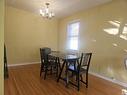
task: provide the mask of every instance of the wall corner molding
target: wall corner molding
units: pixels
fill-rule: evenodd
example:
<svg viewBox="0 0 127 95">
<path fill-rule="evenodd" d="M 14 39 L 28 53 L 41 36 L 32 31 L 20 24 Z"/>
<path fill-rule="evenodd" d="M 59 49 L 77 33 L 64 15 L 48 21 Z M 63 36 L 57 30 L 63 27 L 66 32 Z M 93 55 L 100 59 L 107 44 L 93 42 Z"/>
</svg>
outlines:
<svg viewBox="0 0 127 95">
<path fill-rule="evenodd" d="M 40 64 L 42 62 L 24 62 L 26 63 L 22 63 L 12 64 L 8 64 L 8 67 L 20 66 L 25 65 L 29 65 L 36 64 Z"/>
<path fill-rule="evenodd" d="M 126 88 L 127 88 L 127 83 L 122 82 L 118 80 L 109 78 L 101 75 L 97 73 L 91 72 L 91 71 L 88 73 L 92 75 L 100 78 L 111 82 L 117 84 Z"/>
</svg>

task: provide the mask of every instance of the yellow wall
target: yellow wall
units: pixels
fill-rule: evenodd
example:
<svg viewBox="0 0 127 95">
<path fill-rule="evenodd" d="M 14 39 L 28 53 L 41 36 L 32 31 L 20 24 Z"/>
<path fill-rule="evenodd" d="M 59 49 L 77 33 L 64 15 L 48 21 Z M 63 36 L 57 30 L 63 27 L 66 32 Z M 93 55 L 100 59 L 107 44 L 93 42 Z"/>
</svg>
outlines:
<svg viewBox="0 0 127 95">
<path fill-rule="evenodd" d="M 124 49 L 127 49 L 127 40 L 122 39 L 119 37 L 122 33 L 123 29 L 123 27 L 127 27 L 127 0 L 113 0 L 113 1 L 107 4 L 106 4 L 89 9 L 85 11 L 83 11 L 69 17 L 63 18 L 65 19 L 60 20 L 59 31 L 59 50 L 65 51 L 66 50 L 67 36 L 67 24 L 70 22 L 78 19 L 79 20 L 80 18 L 80 30 L 79 47 L 80 51 L 85 52 L 92 52 L 93 54 L 92 58 L 90 71 L 97 73 L 103 76 L 116 79 L 121 81 L 127 83 L 127 70 L 125 70 L 124 63 L 124 58 L 127 57 L 127 52 L 124 51 Z M 106 32 L 105 31 L 112 32 L 111 28 L 115 28 L 117 33 L 118 30 L 120 32 L 116 35 L 112 35 Z M 118 27 L 113 24 L 119 23 L 120 21 L 120 26 Z M 113 42 L 119 45 L 116 47 L 113 46 Z"/>
<path fill-rule="evenodd" d="M 35 62 L 40 60 L 39 55 L 39 48 L 47 46 L 52 48 L 53 50 L 57 50 L 59 45 L 59 50 L 65 51 L 66 47 L 67 29 L 67 24 L 71 21 L 75 20 L 80 19 L 81 24 L 80 29 L 79 49 L 83 52 L 92 52 L 93 54 L 92 58 L 90 71 L 94 72 L 107 77 L 116 79 L 127 83 L 127 70 L 125 70 L 124 63 L 124 58 L 125 58 L 127 54 L 123 49 L 127 49 L 127 40 L 122 39 L 119 37 L 122 33 L 123 31 L 123 27 L 127 27 L 127 12 L 126 14 L 127 6 L 127 0 L 114 0 L 110 3 L 106 4 L 89 9 L 88 10 L 77 13 L 74 15 L 64 18 L 59 21 L 57 19 L 49 20 L 45 20 L 38 15 L 33 14 L 22 10 L 17 9 L 12 7 L 6 6 L 5 19 L 5 41 L 7 48 L 8 63 L 11 64 L 23 63 L 30 62 Z M 118 30 L 119 34 L 113 35 L 106 32 L 112 32 L 111 28 L 112 29 L 115 29 L 116 33 Z M 113 42 L 119 45 L 116 47 L 113 46 Z M 120 26 L 118 25 L 120 22 Z"/>
<path fill-rule="evenodd" d="M 58 46 L 57 32 L 58 26 L 58 20 L 54 19 L 53 20 L 49 20 L 43 19 L 38 13 L 38 15 L 18 9 L 12 7 L 6 6 L 5 15 L 5 43 L 7 48 L 7 52 L 8 62 L 10 64 L 14 64 L 32 62 L 38 62 L 40 61 L 40 57 L 39 48 L 42 47 L 50 47 L 54 50 L 57 50 Z"/>
<path fill-rule="evenodd" d="M 3 79 L 3 66 L 4 62 L 3 62 L 4 48 L 4 0 L 0 0 L 0 95 L 4 95 L 3 88 L 3 82 L 4 84 Z"/>
</svg>

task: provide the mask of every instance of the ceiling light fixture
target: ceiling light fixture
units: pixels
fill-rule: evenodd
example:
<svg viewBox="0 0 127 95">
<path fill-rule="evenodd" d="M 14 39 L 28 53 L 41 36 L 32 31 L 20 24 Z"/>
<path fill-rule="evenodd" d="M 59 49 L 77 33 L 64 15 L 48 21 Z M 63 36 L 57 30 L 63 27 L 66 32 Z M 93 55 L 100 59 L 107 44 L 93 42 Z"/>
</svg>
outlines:
<svg viewBox="0 0 127 95">
<path fill-rule="evenodd" d="M 44 10 L 40 9 L 40 15 L 44 17 L 45 18 L 50 19 L 55 16 L 55 12 L 54 14 L 53 12 L 49 10 L 49 7 L 50 3 L 45 3 L 46 7 Z"/>
</svg>

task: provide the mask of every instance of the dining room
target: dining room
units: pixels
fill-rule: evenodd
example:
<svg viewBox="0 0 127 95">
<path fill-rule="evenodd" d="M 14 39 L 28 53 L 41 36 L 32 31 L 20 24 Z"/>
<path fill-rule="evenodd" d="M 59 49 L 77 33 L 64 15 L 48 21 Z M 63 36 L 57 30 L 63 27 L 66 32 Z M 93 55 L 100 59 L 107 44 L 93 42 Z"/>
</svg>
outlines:
<svg viewBox="0 0 127 95">
<path fill-rule="evenodd" d="M 4 94 L 2 95 L 127 95 L 127 30 L 127 0 L 5 0 L 4 9 L 4 39 L 3 43 L 5 47 L 4 48 L 4 88 L 3 86 Z"/>
</svg>

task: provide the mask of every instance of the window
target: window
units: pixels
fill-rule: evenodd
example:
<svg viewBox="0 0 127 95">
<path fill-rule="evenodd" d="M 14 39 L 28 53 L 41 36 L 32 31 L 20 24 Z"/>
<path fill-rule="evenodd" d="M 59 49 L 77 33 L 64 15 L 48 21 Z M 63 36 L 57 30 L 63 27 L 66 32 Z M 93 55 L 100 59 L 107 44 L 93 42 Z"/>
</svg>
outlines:
<svg viewBox="0 0 127 95">
<path fill-rule="evenodd" d="M 68 32 L 67 30 L 68 34 L 67 32 L 68 36 L 68 49 L 73 50 L 78 50 L 78 41 L 79 37 L 78 39 L 79 35 L 79 30 L 80 22 L 72 22 L 74 23 L 69 23 L 68 26 Z"/>
</svg>

